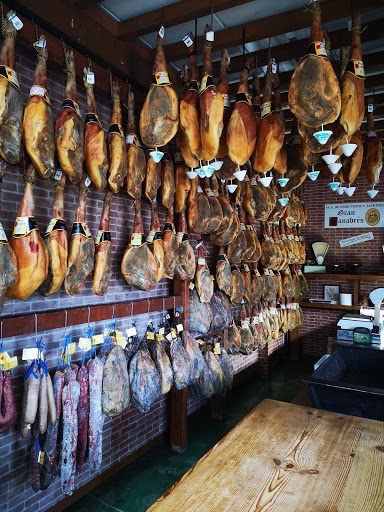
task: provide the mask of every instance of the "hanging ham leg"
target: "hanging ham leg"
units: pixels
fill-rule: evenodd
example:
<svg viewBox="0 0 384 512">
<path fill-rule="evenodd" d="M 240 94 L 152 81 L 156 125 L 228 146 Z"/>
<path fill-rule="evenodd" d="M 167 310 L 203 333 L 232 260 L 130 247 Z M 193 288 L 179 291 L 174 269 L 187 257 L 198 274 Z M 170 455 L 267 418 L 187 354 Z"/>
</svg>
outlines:
<svg viewBox="0 0 384 512">
<path fill-rule="evenodd" d="M 123 130 L 121 125 L 122 119 L 120 100 L 120 87 L 118 83 L 113 83 L 113 110 L 110 128 L 109 129 L 107 140 L 109 163 L 109 176 L 108 181 L 110 189 L 115 193 L 117 193 L 123 184 L 128 172 L 128 166 L 124 135 Z"/>
<path fill-rule="evenodd" d="M 220 65 L 220 77 L 218 85 L 218 91 L 222 93 L 224 100 L 223 124 L 223 128 L 220 139 L 219 147 L 217 155 L 218 158 L 222 158 L 228 154 L 227 137 L 227 132 L 229 120 L 230 120 L 232 111 L 229 96 L 229 84 L 227 75 L 227 71 L 229 63 L 229 58 L 228 51 L 225 49 L 223 49 Z"/>
<path fill-rule="evenodd" d="M 219 252 L 217 260 L 216 269 L 216 281 L 219 288 L 221 290 L 229 296 L 231 295 L 232 291 L 232 279 L 231 266 L 226 256 L 224 247 L 219 247 Z"/>
<path fill-rule="evenodd" d="M 312 13 L 312 31 L 306 56 L 299 63 L 291 79 L 288 97 L 289 107 L 299 122 L 311 127 L 317 127 L 335 121 L 340 114 L 341 100 L 340 87 L 335 73 L 332 66 L 327 57 L 323 42 L 323 34 L 321 23 L 320 5 L 315 1 L 310 4 L 310 9 Z"/>
<path fill-rule="evenodd" d="M 33 84 L 30 90 L 30 94 L 29 99 L 24 111 L 23 124 L 23 131 L 25 148 L 29 156 L 37 171 L 42 178 L 47 178 L 51 176 L 54 170 L 54 155 L 55 151 L 54 130 L 51 106 L 47 91 L 47 76 L 46 63 L 48 56 L 45 37 L 41 36 L 38 42 L 34 43 L 37 54 L 37 63 L 34 76 Z"/>
<path fill-rule="evenodd" d="M 83 289 L 86 278 L 93 271 L 94 265 L 95 246 L 90 232 L 85 222 L 86 206 L 86 197 L 88 190 L 85 186 L 85 178 L 83 178 L 79 186 L 79 198 L 72 230 L 69 248 L 68 266 L 67 273 L 64 283 L 66 294 L 73 295 L 80 293 Z"/>
<path fill-rule="evenodd" d="M 128 194 L 135 199 L 140 199 L 142 194 L 142 184 L 146 175 L 146 162 L 144 152 L 138 139 L 136 134 L 135 121 L 135 106 L 134 93 L 129 90 L 128 97 L 128 115 L 127 134 L 126 138 L 127 146 L 128 171 L 126 183 L 126 189 Z"/>
<path fill-rule="evenodd" d="M 167 209 L 173 206 L 175 197 L 175 178 L 173 162 L 166 151 L 167 149 L 166 147 L 164 156 L 161 161 L 161 180 L 160 195 L 163 206 Z"/>
<path fill-rule="evenodd" d="M 0 221 L 0 313 L 2 311 L 5 293 L 9 288 L 13 288 L 16 284 L 18 279 L 17 264 L 17 260 L 12 247 L 8 242 L 6 235 Z M 1 192 L 2 180 L 4 172 L 5 166 L 0 164 L 0 194 Z"/>
<path fill-rule="evenodd" d="M 345 157 L 343 160 L 343 173 L 345 182 L 352 184 L 356 178 L 359 173 L 361 169 L 363 157 L 363 148 L 362 137 L 359 129 L 351 138 L 348 142 L 358 145 L 356 149 L 350 157 Z"/>
<path fill-rule="evenodd" d="M 196 159 L 202 159 L 202 153 L 200 133 L 199 104 L 199 80 L 196 56 L 193 43 L 188 47 L 189 55 L 189 80 L 190 78 L 188 89 L 180 103 L 180 129 L 184 132 L 191 156 Z M 193 42 L 193 39 L 192 33 L 189 36 Z"/>
<path fill-rule="evenodd" d="M 98 191 L 105 190 L 107 186 L 108 172 L 108 167 L 107 150 L 104 131 L 97 114 L 97 108 L 93 90 L 93 85 L 87 82 L 87 74 L 90 70 L 84 68 L 84 75 L 83 79 L 86 90 L 87 102 L 87 112 L 85 120 L 84 134 L 85 154 L 85 163 L 86 169 L 90 178 Z"/>
<path fill-rule="evenodd" d="M 152 148 L 166 145 L 177 133 L 178 125 L 178 97 L 168 77 L 167 66 L 163 47 L 165 39 L 158 34 L 156 44 L 156 54 L 153 69 L 152 83 L 144 103 L 140 116 L 140 134 L 144 144 Z"/>
<path fill-rule="evenodd" d="M 108 282 L 112 276 L 111 263 L 111 236 L 109 228 L 110 209 L 113 193 L 111 190 L 107 190 L 104 199 L 104 203 L 99 228 L 96 239 L 95 246 L 95 260 L 93 276 L 93 291 L 95 295 L 104 296 L 108 291 Z"/>
<path fill-rule="evenodd" d="M 223 193 L 219 193 L 219 185 L 217 180 L 215 176 L 213 175 L 210 180 L 210 188 L 214 196 L 218 201 L 220 205 L 222 213 L 222 218 L 219 229 L 214 233 L 222 233 L 230 227 L 233 221 L 232 213 L 232 209 L 229 202 L 226 198 Z"/>
<path fill-rule="evenodd" d="M 157 210 L 157 204 L 155 201 L 151 206 L 151 221 L 150 232 L 148 236 L 146 241 L 149 248 L 153 254 L 157 263 L 156 282 L 160 281 L 164 274 L 164 246 L 163 241 L 162 234 L 160 230 L 160 222 Z"/>
<path fill-rule="evenodd" d="M 170 207 L 167 212 L 167 216 L 163 234 L 164 258 L 164 275 L 170 279 L 173 279 L 175 271 L 175 268 L 178 262 L 179 258 L 179 243 L 178 239 L 176 235 L 174 224 L 174 214 L 173 207 Z"/>
<path fill-rule="evenodd" d="M 200 91 L 200 131 L 202 146 L 202 159 L 209 161 L 216 157 L 219 147 L 220 139 L 223 128 L 224 98 L 222 92 L 218 92 L 213 82 L 212 71 L 211 48 L 212 46 L 211 42 L 206 40 L 204 45 L 203 62 L 203 73 Z M 206 24 L 205 31 L 205 35 L 212 30 L 210 26 Z"/>
<path fill-rule="evenodd" d="M 181 156 L 178 152 L 175 157 L 175 186 L 176 190 L 175 195 L 175 212 L 179 213 L 186 208 L 186 203 L 189 192 L 191 188 L 191 181 L 186 173 L 188 169 L 184 162 L 181 158 Z"/>
<path fill-rule="evenodd" d="M 156 284 L 156 278 L 158 270 L 158 266 L 155 258 L 145 242 L 143 244 L 144 229 L 141 214 L 141 201 L 135 200 L 135 218 L 134 222 L 133 233 L 131 237 L 131 241 L 124 254 L 121 265 L 121 270 L 124 277 L 128 284 L 140 290 L 147 291 L 153 288 Z"/>
<path fill-rule="evenodd" d="M 382 159 L 382 145 L 381 141 L 377 136 L 374 130 L 374 115 L 373 111 L 367 113 L 367 129 L 368 131 L 365 146 L 365 174 L 370 185 L 373 186 L 378 183 L 383 164 Z M 374 108 L 373 101 L 373 97 L 368 97 L 368 104 L 371 104 Z"/>
<path fill-rule="evenodd" d="M 285 130 L 284 123 L 278 110 L 272 101 L 272 84 L 274 76 L 272 72 L 273 58 L 268 65 L 266 77 L 265 91 L 264 92 L 261 118 L 258 127 L 258 135 L 256 149 L 253 160 L 253 168 L 260 173 L 264 173 L 272 169 L 276 159 L 276 157 L 284 142 Z"/>
<path fill-rule="evenodd" d="M 179 258 L 175 268 L 174 277 L 181 280 L 187 280 L 192 279 L 195 273 L 196 265 L 195 257 L 194 252 L 190 244 L 188 235 L 187 226 L 185 215 L 185 211 L 183 209 L 180 215 L 179 220 L 177 237 L 179 242 Z"/>
<path fill-rule="evenodd" d="M 199 160 L 192 155 L 188 139 L 185 132 L 182 129 L 179 123 L 179 128 L 176 137 L 176 144 L 184 160 L 186 165 L 191 168 L 196 168 L 199 164 Z M 184 64 L 183 69 L 184 77 L 183 82 L 185 86 L 185 97 L 189 89 L 189 71 L 188 67 Z M 199 104 L 198 106 L 198 120 L 199 118 Z M 199 140 L 200 138 L 200 124 L 199 126 Z M 200 143 L 200 153 L 201 151 L 201 141 Z"/>
<path fill-rule="evenodd" d="M 255 148 L 257 131 L 255 115 L 249 95 L 248 82 L 248 75 L 251 69 L 254 65 L 254 57 L 249 57 L 246 62 L 241 75 L 235 103 L 228 126 L 227 139 L 228 153 L 232 161 L 238 165 L 242 165 L 246 163 L 251 156 Z"/>
<path fill-rule="evenodd" d="M 349 61 L 343 76 L 341 86 L 341 108 L 339 122 L 343 130 L 343 136 L 348 137 L 352 136 L 360 127 L 364 117 L 365 106 L 364 103 L 364 83 L 365 75 L 362 59 L 360 13 L 354 11 L 352 17 L 352 42 L 350 52 Z"/>
<path fill-rule="evenodd" d="M 161 185 L 162 169 L 162 162 L 155 162 L 150 155 L 150 149 L 146 153 L 147 162 L 146 165 L 145 193 L 145 195 L 150 202 L 156 200 L 157 196 L 157 192 Z"/>
<path fill-rule="evenodd" d="M 191 180 L 191 187 L 188 198 L 188 221 L 189 231 L 191 234 L 200 235 L 207 232 L 210 220 L 210 206 L 208 198 L 203 192 L 199 182 L 199 178 L 197 177 Z"/>
<path fill-rule="evenodd" d="M 46 279 L 48 272 L 48 250 L 39 233 L 34 216 L 34 212 L 35 208 L 33 194 L 33 186 L 35 178 L 35 168 L 31 163 L 26 170 L 25 179 L 24 195 L 19 207 L 18 214 L 10 244 L 15 254 L 17 261 L 18 278 L 16 284 L 6 292 L 6 297 L 23 300 L 29 297 Z"/>
<path fill-rule="evenodd" d="M 204 254 L 204 247 L 201 241 L 198 251 L 198 264 L 195 277 L 195 283 L 197 292 L 200 298 L 201 303 L 209 303 L 211 299 L 213 294 L 214 288 L 212 277 L 206 262 Z"/>
<path fill-rule="evenodd" d="M 56 148 L 61 168 L 73 184 L 79 184 L 83 175 L 84 149 L 84 128 L 77 101 L 76 75 L 73 51 L 65 52 L 65 58 L 67 66 L 67 80 L 65 92 L 65 98 L 56 118 L 55 127 L 55 134 Z"/>
<path fill-rule="evenodd" d="M 3 22 L 3 26 L 2 31 L 4 39 L 0 54 L 0 64 L 2 72 L 7 75 L 0 74 L 0 155 L 8 164 L 15 165 L 20 161 L 22 156 L 22 132 L 23 104 L 18 79 L 14 70 L 15 66 L 15 61 L 14 50 L 17 31 L 8 18 L 12 14 L 12 10 L 7 15 Z"/>
<path fill-rule="evenodd" d="M 52 218 L 48 226 L 44 236 L 44 240 L 48 250 L 49 259 L 48 268 L 48 274 L 47 278 L 39 288 L 39 292 L 44 296 L 48 296 L 58 291 L 61 287 L 66 275 L 67 269 L 68 247 L 68 238 L 66 230 L 66 223 L 64 219 L 64 190 L 66 177 L 63 172 L 61 176 L 56 182 L 56 188 L 52 213 Z"/>
</svg>

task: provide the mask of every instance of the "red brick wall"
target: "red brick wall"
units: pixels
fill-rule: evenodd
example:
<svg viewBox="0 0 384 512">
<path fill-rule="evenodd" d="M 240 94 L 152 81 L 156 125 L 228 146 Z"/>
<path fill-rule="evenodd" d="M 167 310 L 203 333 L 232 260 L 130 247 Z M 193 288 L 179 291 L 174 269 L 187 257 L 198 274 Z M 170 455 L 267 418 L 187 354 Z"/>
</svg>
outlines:
<svg viewBox="0 0 384 512">
<path fill-rule="evenodd" d="M 326 241 L 329 245 L 329 250 L 325 260 L 327 267 L 333 264 L 358 263 L 362 264 L 357 273 L 368 274 L 377 274 L 383 272 L 383 256 L 382 245 L 384 241 L 384 230 L 380 228 L 364 228 L 338 229 L 324 228 L 324 204 L 363 203 L 372 201 L 366 193 L 369 188 L 365 177 L 359 175 L 354 184 L 358 187 L 351 198 L 344 195 L 340 196 L 330 190 L 327 184 L 331 179 L 319 179 L 315 182 L 305 181 L 304 199 L 308 214 L 307 226 L 302 231 L 307 247 L 307 259 L 315 259 L 311 244 L 318 241 Z M 336 324 L 343 311 L 327 310 L 304 308 L 304 324 L 300 327 L 301 337 L 301 351 L 303 356 L 312 356 L 321 357 L 327 350 L 328 338 L 336 335 Z M 309 287 L 308 298 L 324 298 L 324 286 L 331 284 L 338 285 L 341 293 L 353 293 L 353 281 L 332 281 L 321 279 L 310 280 L 308 282 Z M 355 245 L 342 249 L 339 244 L 340 240 L 364 233 L 373 232 L 374 240 Z M 378 281 L 373 282 L 361 281 L 361 299 L 373 289 L 383 284 Z M 383 202 L 384 185 L 382 181 L 377 187 L 380 191 L 374 200 Z"/>
<path fill-rule="evenodd" d="M 130 236 L 133 225 L 133 202 L 122 189 L 112 200 L 110 228 L 112 237 L 112 264 L 113 276 L 109 284 L 109 292 L 104 298 L 93 295 L 91 277 L 87 280 L 83 292 L 77 296 L 68 297 L 63 290 L 46 299 L 35 292 L 29 299 L 20 302 L 12 300 L 6 302 L 1 316 L 5 316 L 82 306 L 87 304 L 108 303 L 137 300 L 155 296 L 166 296 L 172 293 L 172 283 L 163 278 L 155 289 L 148 293 L 138 291 L 126 285 L 120 271 L 120 262 Z M 60 487 L 60 480 L 56 479 L 46 491 L 35 494 L 31 489 L 29 456 L 30 442 L 22 441 L 15 427 L 0 436 L 0 500 L 2 512 L 14 512 L 43 511 L 52 506 L 63 498 Z M 80 487 L 106 469 L 124 458 L 168 428 L 168 397 L 161 397 L 147 415 L 138 414 L 131 406 L 119 417 L 106 420 L 103 435 L 103 462 L 99 471 L 90 473 L 87 464 L 76 478 L 76 488 Z M 23 193 L 23 170 L 13 167 L 7 167 L 2 188 L 0 220 L 9 238 L 12 233 L 14 222 Z M 7 333 L 3 332 L 4 348 L 10 355 L 19 357 L 20 366 L 13 370 L 13 386 L 16 403 L 21 404 L 24 374 L 28 366 L 21 362 L 22 348 L 34 345 L 34 336 L 7 338 Z M 48 183 L 37 176 L 35 188 L 36 210 L 35 214 L 38 225 L 43 234 L 50 219 L 54 190 Z M 56 329 L 52 325 L 52 330 L 39 334 L 47 348 L 45 352 L 49 369 L 53 373 L 56 367 L 64 339 L 64 329 Z M 102 206 L 103 194 L 98 192 L 92 187 L 87 199 L 87 211 L 86 220 L 93 235 L 97 232 Z M 55 118 L 64 97 L 65 75 L 48 73 L 48 88 Z M 33 77 L 34 63 L 19 54 L 16 64 L 24 100 L 26 103 Z M 65 216 L 69 230 L 73 221 L 77 202 L 77 187 L 67 184 L 65 191 Z M 111 102 L 96 97 L 100 119 L 106 131 L 108 129 L 111 113 Z M 258 351 L 249 356 L 236 356 L 234 362 L 235 372 L 239 372 L 258 361 Z M 214 273 L 216 255 L 208 237 L 204 237 L 207 261 Z M 148 319 L 146 314 L 134 318 L 139 335 L 144 334 Z M 149 231 L 150 219 L 149 205 L 144 199 L 142 212 L 145 230 Z M 75 341 L 85 332 L 87 325 L 72 327 L 69 332 Z M 204 404 L 205 400 L 195 401 L 188 399 L 188 415 Z M 129 317 L 117 321 L 117 326 L 121 331 L 131 326 L 133 320 Z M 79 85 L 80 112 L 85 113 L 85 100 L 84 87 Z M 95 333 L 100 333 L 109 322 L 100 322 L 92 325 Z M 161 312 L 150 314 L 156 326 L 161 321 Z M 165 209 L 160 206 L 159 211 L 162 226 L 165 220 Z M 80 363 L 82 354 L 76 352 L 71 360 Z M 263 368 L 268 371 L 268 359 L 263 358 Z M 273 351 L 279 345 L 274 342 L 268 350 Z M 192 240 L 193 248 L 197 244 Z"/>
</svg>

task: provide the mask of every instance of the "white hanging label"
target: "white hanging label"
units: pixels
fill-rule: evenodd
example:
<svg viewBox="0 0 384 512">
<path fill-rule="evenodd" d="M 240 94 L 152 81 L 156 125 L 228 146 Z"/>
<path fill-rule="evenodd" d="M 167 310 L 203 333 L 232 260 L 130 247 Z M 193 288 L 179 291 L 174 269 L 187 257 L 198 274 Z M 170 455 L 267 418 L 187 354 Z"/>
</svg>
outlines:
<svg viewBox="0 0 384 512">
<path fill-rule="evenodd" d="M 164 38 L 165 31 L 164 26 L 161 26 L 159 31 L 158 33 L 161 38 Z"/>
<path fill-rule="evenodd" d="M 46 40 L 44 39 L 40 40 L 39 40 L 34 43 L 34 46 L 36 47 L 43 48 L 43 50 L 46 46 Z"/>
<path fill-rule="evenodd" d="M 22 356 L 22 360 L 32 361 L 39 358 L 39 349 L 35 347 L 33 348 L 29 348 L 23 349 Z"/>
<path fill-rule="evenodd" d="M 198 258 L 198 265 L 204 265 L 206 264 L 205 259 L 206 258 Z"/>
<path fill-rule="evenodd" d="M 137 335 L 137 332 L 136 327 L 133 326 L 133 327 L 126 329 L 126 333 L 128 337 L 132 337 Z"/>
<path fill-rule="evenodd" d="M 95 83 L 94 74 L 94 73 L 89 71 L 88 73 L 87 71 L 87 84 L 93 85 Z"/>
<path fill-rule="evenodd" d="M 276 62 L 272 62 L 272 67 L 271 65 L 272 73 L 275 74 L 276 74 L 277 70 L 277 66 Z"/>
<path fill-rule="evenodd" d="M 212 31 L 210 31 L 206 33 L 206 40 L 211 42 L 214 41 L 214 32 Z"/>
<path fill-rule="evenodd" d="M 190 47 L 193 43 L 193 42 L 189 35 L 188 35 L 183 38 L 183 41 L 187 47 Z"/>
<path fill-rule="evenodd" d="M 131 144 L 134 143 L 134 137 L 131 133 L 130 135 L 127 135 L 126 138 L 126 142 L 127 144 Z"/>
<path fill-rule="evenodd" d="M 368 111 L 369 113 L 373 112 L 373 104 L 368 104 Z"/>
<path fill-rule="evenodd" d="M 16 30 L 20 30 L 23 26 L 23 24 L 14 12 L 8 14 L 8 20 L 13 24 L 16 29 Z"/>
<path fill-rule="evenodd" d="M 62 171 L 61 169 L 57 169 L 55 173 L 54 178 L 56 180 L 60 180 L 62 176 Z"/>
<path fill-rule="evenodd" d="M 8 238 L 7 240 L 6 234 L 0 221 L 0 244 L 4 244 L 8 243 Z"/>
</svg>

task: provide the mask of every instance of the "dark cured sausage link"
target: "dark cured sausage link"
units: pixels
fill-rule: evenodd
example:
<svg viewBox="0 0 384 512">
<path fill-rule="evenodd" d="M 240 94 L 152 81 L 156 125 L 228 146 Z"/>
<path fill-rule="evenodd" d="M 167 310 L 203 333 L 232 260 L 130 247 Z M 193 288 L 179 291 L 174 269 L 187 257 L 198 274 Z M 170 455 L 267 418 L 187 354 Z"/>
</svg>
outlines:
<svg viewBox="0 0 384 512">
<path fill-rule="evenodd" d="M 4 413 L 0 419 L 0 427 L 8 428 L 15 423 L 16 419 L 16 408 L 15 403 L 13 398 L 12 387 L 12 375 L 10 369 L 6 373 L 5 379 L 3 380 L 3 384 L 2 397 L 3 395 L 2 404 L 2 410 L 4 410 Z"/>
<path fill-rule="evenodd" d="M 89 384 L 88 380 L 89 378 L 88 369 L 86 366 L 82 366 L 78 373 L 78 380 L 80 384 L 80 396 L 78 408 L 78 433 L 77 456 L 77 471 L 80 471 L 84 463 L 86 453 L 88 436 L 89 408 Z"/>
<path fill-rule="evenodd" d="M 63 494 L 66 496 L 72 495 L 74 488 L 74 482 L 76 467 L 76 454 L 78 430 L 78 423 L 77 412 L 80 390 L 80 384 L 75 380 L 71 380 L 63 389 L 62 405 L 63 427 L 63 435 L 61 459 L 61 486 Z"/>
<path fill-rule="evenodd" d="M 40 466 L 37 460 L 38 453 L 37 452 L 37 441 L 38 440 L 34 441 L 32 445 L 30 457 L 31 463 L 31 468 L 32 474 L 31 472 L 32 480 L 31 484 L 32 490 L 37 493 L 40 489 Z"/>
<path fill-rule="evenodd" d="M 50 484 L 52 480 L 54 466 L 56 458 L 56 452 L 58 435 L 62 404 L 62 397 L 64 382 L 64 374 L 58 370 L 53 377 L 53 387 L 56 409 L 56 422 L 53 424 L 49 423 L 47 429 L 47 435 L 44 447 L 44 461 L 41 473 L 41 489 L 46 489 Z"/>
</svg>

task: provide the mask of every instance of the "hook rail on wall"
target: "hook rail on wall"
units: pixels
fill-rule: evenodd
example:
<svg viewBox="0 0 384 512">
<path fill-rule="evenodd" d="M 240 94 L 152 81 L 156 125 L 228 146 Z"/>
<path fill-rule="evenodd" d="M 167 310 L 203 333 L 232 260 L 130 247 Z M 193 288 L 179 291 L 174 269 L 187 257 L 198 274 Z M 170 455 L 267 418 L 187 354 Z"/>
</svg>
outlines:
<svg viewBox="0 0 384 512">
<path fill-rule="evenodd" d="M 13 316 L 5 317 L 1 319 L 4 338 L 29 334 L 36 332 L 37 318 L 38 322 L 39 332 L 84 324 L 91 322 L 110 320 L 111 317 L 121 318 L 149 313 L 150 312 L 161 311 L 161 308 L 172 309 L 182 310 L 183 304 L 183 298 L 180 294 L 176 296 L 161 297 L 129 302 L 104 304 L 104 305 L 85 306 L 80 308 L 66 309 L 64 318 L 63 309 L 42 313 L 36 313 L 20 316 Z"/>
</svg>

